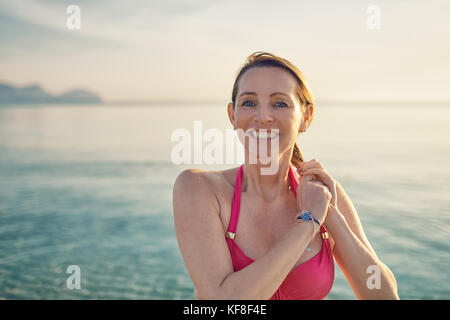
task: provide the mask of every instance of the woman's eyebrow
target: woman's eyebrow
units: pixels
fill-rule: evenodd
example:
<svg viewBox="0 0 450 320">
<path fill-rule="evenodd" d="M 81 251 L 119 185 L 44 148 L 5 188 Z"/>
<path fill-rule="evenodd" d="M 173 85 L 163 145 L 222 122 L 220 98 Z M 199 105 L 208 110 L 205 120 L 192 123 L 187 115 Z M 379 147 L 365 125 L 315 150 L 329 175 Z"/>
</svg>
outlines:
<svg viewBox="0 0 450 320">
<path fill-rule="evenodd" d="M 254 92 L 245 92 L 241 93 L 238 97 L 238 98 L 244 95 L 258 95 Z"/>
<path fill-rule="evenodd" d="M 275 95 L 283 95 L 289 98 L 289 95 L 286 94 L 282 92 L 275 92 L 270 95 L 270 97 L 271 97 Z M 258 95 L 254 92 L 245 92 L 241 93 L 238 97 L 238 98 L 244 95 Z"/>
<path fill-rule="evenodd" d="M 286 94 L 282 92 L 275 92 L 270 95 L 271 97 L 275 95 L 283 95 L 289 98 L 290 98 L 289 95 Z"/>
</svg>

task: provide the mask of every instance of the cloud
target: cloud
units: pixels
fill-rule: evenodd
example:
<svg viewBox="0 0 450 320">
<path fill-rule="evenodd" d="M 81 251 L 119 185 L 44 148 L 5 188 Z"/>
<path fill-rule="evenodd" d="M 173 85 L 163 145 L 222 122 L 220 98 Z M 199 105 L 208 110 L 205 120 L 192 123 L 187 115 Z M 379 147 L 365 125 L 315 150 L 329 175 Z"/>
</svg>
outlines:
<svg viewBox="0 0 450 320">
<path fill-rule="evenodd" d="M 373 3 L 369 1 L 285 1 L 277 3 L 262 0 L 238 1 L 186 1 L 162 0 L 156 1 L 76 0 L 81 9 L 82 26 L 80 31 L 70 31 L 66 29 L 67 7 L 72 0 L 0 0 L 0 17 L 8 16 L 21 20 L 5 19 L 0 20 L 2 46 L 0 68 L 3 77 L 13 81 L 38 80 L 52 88 L 63 88 L 70 81 L 89 85 L 107 98 L 135 97 L 140 100 L 149 97 L 196 97 L 207 94 L 207 98 L 222 96 L 226 93 L 235 73 L 247 55 L 256 50 L 267 50 L 289 59 L 305 73 L 315 93 L 328 99 L 362 99 L 366 97 L 389 98 L 397 96 L 426 97 L 428 93 L 434 92 L 433 97 L 449 97 L 442 85 L 450 71 L 450 44 L 445 40 L 450 36 L 446 14 L 449 3 L 434 0 L 423 4 L 419 1 L 395 2 L 381 0 L 377 2 L 381 9 L 381 31 L 371 31 L 366 28 L 366 7 Z M 416 80 L 419 72 L 422 80 L 419 86 Z"/>
<path fill-rule="evenodd" d="M 109 1 L 76 1 L 81 10 L 81 30 L 72 32 L 67 29 L 66 22 L 69 15 L 65 11 L 72 1 L 13 0 L 9 1 L 3 0 L 0 4 L 0 13 L 20 20 L 26 23 L 32 24 L 41 28 L 62 33 L 66 36 L 70 34 L 71 36 L 109 41 L 142 47 L 144 39 L 148 38 L 149 34 L 156 35 L 163 33 L 163 29 L 172 21 L 184 16 L 199 12 L 219 2 L 201 1 L 146 1 L 142 0 L 125 2 L 117 0 Z"/>
</svg>

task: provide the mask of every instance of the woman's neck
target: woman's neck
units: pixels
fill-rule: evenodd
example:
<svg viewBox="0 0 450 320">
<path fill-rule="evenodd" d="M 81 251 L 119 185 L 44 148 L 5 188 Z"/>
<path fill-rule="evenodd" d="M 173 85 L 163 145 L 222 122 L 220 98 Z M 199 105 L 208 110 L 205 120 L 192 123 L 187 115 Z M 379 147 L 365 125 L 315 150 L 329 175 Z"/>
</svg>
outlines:
<svg viewBox="0 0 450 320">
<path fill-rule="evenodd" d="M 273 174 L 263 174 L 264 168 L 268 169 L 269 165 L 255 164 L 251 164 L 245 163 L 243 167 L 244 174 L 243 181 L 243 185 L 247 191 L 250 190 L 266 202 L 271 202 L 291 191 L 289 189 L 290 184 L 289 175 L 290 157 L 281 157 L 278 161 L 278 167 Z"/>
</svg>

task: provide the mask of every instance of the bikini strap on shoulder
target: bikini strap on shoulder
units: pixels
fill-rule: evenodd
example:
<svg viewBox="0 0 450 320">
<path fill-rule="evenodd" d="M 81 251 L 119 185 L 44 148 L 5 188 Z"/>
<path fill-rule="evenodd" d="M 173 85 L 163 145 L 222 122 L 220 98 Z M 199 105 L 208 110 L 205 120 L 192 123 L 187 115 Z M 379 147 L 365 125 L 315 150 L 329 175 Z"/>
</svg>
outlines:
<svg viewBox="0 0 450 320">
<path fill-rule="evenodd" d="M 238 221 L 240 209 L 241 191 L 242 180 L 243 170 L 243 165 L 241 165 L 238 170 L 236 177 L 234 192 L 232 203 L 232 207 L 229 225 L 227 230 L 224 236 L 233 240 L 235 237 L 235 233 Z"/>
</svg>

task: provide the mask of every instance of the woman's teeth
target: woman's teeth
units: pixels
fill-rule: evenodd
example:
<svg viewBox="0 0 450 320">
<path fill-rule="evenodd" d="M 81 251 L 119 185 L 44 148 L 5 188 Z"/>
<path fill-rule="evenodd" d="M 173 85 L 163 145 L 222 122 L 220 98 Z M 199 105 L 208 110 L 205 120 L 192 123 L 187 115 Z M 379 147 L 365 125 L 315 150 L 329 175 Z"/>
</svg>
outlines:
<svg viewBox="0 0 450 320">
<path fill-rule="evenodd" d="M 270 133 L 266 131 L 258 131 L 252 130 L 250 133 L 251 136 L 256 139 L 273 139 L 279 136 L 279 132 L 275 131 L 271 131 Z"/>
</svg>

